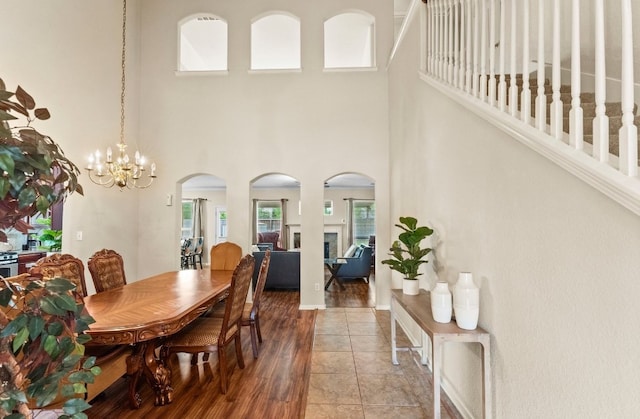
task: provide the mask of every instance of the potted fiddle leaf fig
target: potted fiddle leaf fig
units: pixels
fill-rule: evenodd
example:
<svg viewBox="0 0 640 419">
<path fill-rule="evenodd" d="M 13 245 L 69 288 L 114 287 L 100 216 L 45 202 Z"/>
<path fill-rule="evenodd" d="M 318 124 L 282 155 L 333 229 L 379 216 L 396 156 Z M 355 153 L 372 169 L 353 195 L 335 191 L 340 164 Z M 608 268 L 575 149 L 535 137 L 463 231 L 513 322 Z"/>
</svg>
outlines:
<svg viewBox="0 0 640 419">
<path fill-rule="evenodd" d="M 86 312 L 80 296 L 71 281 L 61 278 L 45 281 L 24 275 L 10 278 L 0 278 L 0 417 L 14 419 L 34 417 L 31 408 L 41 408 L 52 404 L 64 404 L 62 417 L 79 419 L 88 417 L 82 412 L 90 406 L 83 400 L 82 393 L 86 392 L 85 384 L 91 382 L 100 369 L 92 364 L 96 359 L 84 357 L 84 344 L 91 338 L 83 333 L 93 320 Z M 19 86 L 15 92 L 7 91 L 4 82 L 0 78 L 0 242 L 6 242 L 7 236 L 3 230 L 13 228 L 26 234 L 30 227 L 24 220 L 39 213 L 45 216 L 51 206 L 62 201 L 73 192 L 83 193 L 77 181 L 79 170 L 65 155 L 54 141 L 31 126 L 32 121 L 49 119 L 47 108 L 37 108 L 32 97 Z"/>
<path fill-rule="evenodd" d="M 403 293 L 414 295 L 419 293 L 419 285 L 418 276 L 423 274 L 419 272 L 420 265 L 428 263 L 426 256 L 433 250 L 428 247 L 421 247 L 421 242 L 433 233 L 432 229 L 426 226 L 418 226 L 418 222 L 416 218 L 412 217 L 399 217 L 400 224 L 394 224 L 403 231 L 398 235 L 398 240 L 394 241 L 390 249 L 390 259 L 384 260 L 380 263 L 388 265 L 393 270 L 397 271 L 403 275 Z"/>
</svg>

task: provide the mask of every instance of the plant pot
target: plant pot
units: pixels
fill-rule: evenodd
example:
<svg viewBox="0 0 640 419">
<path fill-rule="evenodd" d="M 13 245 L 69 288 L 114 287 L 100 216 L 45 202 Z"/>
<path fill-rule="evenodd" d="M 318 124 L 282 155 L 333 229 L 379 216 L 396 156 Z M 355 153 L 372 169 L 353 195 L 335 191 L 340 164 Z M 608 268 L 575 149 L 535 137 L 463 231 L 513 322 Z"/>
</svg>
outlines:
<svg viewBox="0 0 640 419">
<path fill-rule="evenodd" d="M 403 293 L 407 295 L 418 295 L 419 293 L 419 282 L 416 278 L 416 280 L 408 279 L 404 278 L 406 279 L 403 279 Z"/>
<path fill-rule="evenodd" d="M 450 323 L 452 316 L 452 295 L 449 289 L 448 282 L 444 281 L 438 281 L 430 294 L 431 306 L 433 318 L 436 322 L 443 323 Z"/>
</svg>

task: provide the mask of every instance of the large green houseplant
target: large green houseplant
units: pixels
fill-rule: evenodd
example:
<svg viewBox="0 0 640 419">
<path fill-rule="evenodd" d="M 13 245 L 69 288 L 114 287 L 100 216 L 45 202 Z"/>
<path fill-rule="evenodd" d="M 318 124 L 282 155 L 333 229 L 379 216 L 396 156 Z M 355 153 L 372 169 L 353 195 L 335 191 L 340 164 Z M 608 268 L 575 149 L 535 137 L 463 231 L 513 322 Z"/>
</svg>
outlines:
<svg viewBox="0 0 640 419">
<path fill-rule="evenodd" d="M 412 281 L 416 283 L 408 284 L 415 291 L 409 291 L 403 287 L 406 293 L 413 293 L 417 292 L 417 282 L 418 276 L 422 274 L 419 270 L 420 265 L 428 263 L 426 257 L 433 249 L 421 246 L 422 241 L 432 234 L 433 230 L 426 226 L 418 226 L 418 222 L 416 218 L 412 217 L 399 217 L 399 223 L 394 225 L 402 230 L 396 241 L 394 241 L 390 249 L 390 259 L 384 260 L 380 263 L 388 265 L 391 269 L 401 273 L 406 281 Z"/>
<path fill-rule="evenodd" d="M 82 398 L 86 383 L 92 382 L 99 369 L 93 365 L 94 358 L 84 358 L 84 345 L 90 338 L 84 332 L 93 320 L 85 311 L 82 300 L 71 281 L 59 278 L 44 282 L 36 278 L 20 277 L 0 278 L 0 417 L 12 419 L 33 417 L 29 406 L 43 407 L 58 399 L 64 402 L 64 417 L 87 418 L 83 411 L 90 407 Z M 54 141 L 31 126 L 32 121 L 49 119 L 49 112 L 44 108 L 36 108 L 34 99 L 19 86 L 15 92 L 7 91 L 4 82 L 0 78 L 0 241 L 7 241 L 5 229 L 13 228 L 26 234 L 30 227 L 24 220 L 39 213 L 45 215 L 52 205 L 65 199 L 68 194 L 75 192 L 82 194 L 82 189 L 77 180 L 79 169 L 65 155 Z"/>
</svg>

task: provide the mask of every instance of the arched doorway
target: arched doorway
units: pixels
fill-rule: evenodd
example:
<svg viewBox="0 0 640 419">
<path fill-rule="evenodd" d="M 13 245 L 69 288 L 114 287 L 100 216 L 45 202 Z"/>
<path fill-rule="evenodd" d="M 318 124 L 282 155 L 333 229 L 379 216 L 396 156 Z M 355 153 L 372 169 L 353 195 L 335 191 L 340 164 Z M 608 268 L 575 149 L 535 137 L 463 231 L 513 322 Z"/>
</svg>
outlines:
<svg viewBox="0 0 640 419">
<path fill-rule="evenodd" d="M 375 183 L 370 177 L 356 173 L 342 173 L 325 180 L 324 197 L 324 222 L 325 258 L 331 259 L 335 258 L 342 259 L 346 257 L 347 264 L 336 267 L 342 286 L 334 280 L 327 288 L 325 294 L 325 302 L 328 307 L 350 306 L 375 307 Z M 330 271 L 327 266 L 324 277 L 331 277 Z"/>
</svg>

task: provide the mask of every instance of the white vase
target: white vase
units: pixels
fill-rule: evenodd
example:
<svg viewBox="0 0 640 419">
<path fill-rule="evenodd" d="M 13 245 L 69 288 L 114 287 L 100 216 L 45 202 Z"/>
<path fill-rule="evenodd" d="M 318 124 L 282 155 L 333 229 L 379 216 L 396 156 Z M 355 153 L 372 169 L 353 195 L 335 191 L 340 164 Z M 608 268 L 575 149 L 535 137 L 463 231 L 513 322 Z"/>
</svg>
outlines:
<svg viewBox="0 0 640 419">
<path fill-rule="evenodd" d="M 431 300 L 431 308 L 433 317 L 436 322 L 443 323 L 450 323 L 452 316 L 452 295 L 449 289 L 447 281 L 438 281 L 430 294 Z"/>
<path fill-rule="evenodd" d="M 404 278 L 406 279 L 403 279 L 403 293 L 407 295 L 418 295 L 419 293 L 419 282 L 416 278 L 416 280 L 412 280 L 408 279 Z"/>
<path fill-rule="evenodd" d="M 461 329 L 470 330 L 474 330 L 477 326 L 479 314 L 479 289 L 474 283 L 471 272 L 461 272 L 456 283 L 453 293 L 453 300 L 456 322 Z"/>
</svg>

